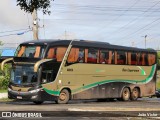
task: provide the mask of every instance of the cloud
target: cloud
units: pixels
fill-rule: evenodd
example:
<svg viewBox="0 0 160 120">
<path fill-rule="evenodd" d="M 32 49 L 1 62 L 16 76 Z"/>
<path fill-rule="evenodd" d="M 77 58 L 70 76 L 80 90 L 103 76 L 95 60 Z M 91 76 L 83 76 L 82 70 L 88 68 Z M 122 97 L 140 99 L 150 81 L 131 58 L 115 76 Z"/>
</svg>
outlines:
<svg viewBox="0 0 160 120">
<path fill-rule="evenodd" d="M 1 41 L 5 44 L 2 46 L 0 46 L 0 48 L 8 48 L 17 47 L 18 44 L 27 40 L 33 39 L 32 38 L 32 32 L 25 33 L 24 35 L 16 35 L 18 33 L 24 32 L 24 30 L 16 31 L 15 30 L 23 29 L 27 29 L 29 26 L 30 25 L 31 27 L 32 21 L 32 16 L 29 14 L 25 13 L 25 12 L 21 10 L 19 6 L 16 6 L 16 0 L 1 0 L 0 3 L 0 36 L 0 41 Z M 13 31 L 11 32 L 5 32 L 7 31 Z M 28 25 L 28 21 L 29 19 L 29 23 Z M 15 35 L 11 35 L 11 34 L 15 34 Z M 28 15 L 28 18 L 27 16 Z"/>
</svg>

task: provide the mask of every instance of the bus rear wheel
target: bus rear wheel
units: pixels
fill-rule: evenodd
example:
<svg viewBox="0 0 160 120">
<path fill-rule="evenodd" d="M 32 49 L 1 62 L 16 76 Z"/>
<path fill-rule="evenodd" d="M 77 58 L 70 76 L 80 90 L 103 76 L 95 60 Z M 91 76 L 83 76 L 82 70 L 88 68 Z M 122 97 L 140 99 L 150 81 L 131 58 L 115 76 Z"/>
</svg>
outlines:
<svg viewBox="0 0 160 120">
<path fill-rule="evenodd" d="M 122 92 L 122 96 L 121 97 L 123 101 L 128 101 L 130 98 L 130 92 L 129 88 L 124 88 Z"/>
<path fill-rule="evenodd" d="M 59 96 L 55 102 L 59 104 L 67 104 L 69 100 L 70 96 L 70 94 L 68 90 L 67 89 L 63 89 L 60 94 Z"/>
<path fill-rule="evenodd" d="M 139 95 L 139 89 L 138 88 L 134 88 L 132 91 L 131 96 L 131 100 L 135 101 L 136 100 L 138 99 Z"/>
</svg>

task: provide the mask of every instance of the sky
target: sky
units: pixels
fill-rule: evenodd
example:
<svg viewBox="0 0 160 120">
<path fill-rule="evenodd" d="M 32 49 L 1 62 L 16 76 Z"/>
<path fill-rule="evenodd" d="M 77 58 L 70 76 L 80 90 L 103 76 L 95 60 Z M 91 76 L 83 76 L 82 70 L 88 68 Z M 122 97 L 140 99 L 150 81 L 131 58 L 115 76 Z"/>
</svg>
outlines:
<svg viewBox="0 0 160 120">
<path fill-rule="evenodd" d="M 38 11 L 39 25 L 39 39 L 78 39 L 98 41 L 107 42 L 111 44 L 121 45 L 126 46 L 131 46 L 141 48 L 145 48 L 145 37 L 146 35 L 146 48 L 152 48 L 158 50 L 160 49 L 160 0 L 93 0 L 55 0 L 51 2 L 50 15 L 45 15 L 40 11 Z M 4 45 L 0 47 L 17 47 L 19 43 L 26 41 L 33 40 L 33 31 L 28 31 L 29 25 L 32 29 L 32 17 L 30 14 L 26 13 L 19 8 L 16 4 L 16 0 L 0 0 L 0 41 L 2 41 Z M 26 33 L 20 36 L 16 34 L 24 32 Z M 13 32 L 7 32 L 11 30 Z"/>
</svg>

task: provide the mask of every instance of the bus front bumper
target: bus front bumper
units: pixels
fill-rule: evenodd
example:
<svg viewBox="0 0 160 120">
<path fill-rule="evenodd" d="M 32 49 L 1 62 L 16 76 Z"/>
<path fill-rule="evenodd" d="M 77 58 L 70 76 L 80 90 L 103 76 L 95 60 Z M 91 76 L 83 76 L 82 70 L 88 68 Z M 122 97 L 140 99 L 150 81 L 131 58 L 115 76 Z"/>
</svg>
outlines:
<svg viewBox="0 0 160 120">
<path fill-rule="evenodd" d="M 51 95 L 50 95 L 47 93 L 42 89 L 38 89 L 30 91 L 24 92 L 19 91 L 15 91 L 9 88 L 8 89 L 8 98 L 11 99 L 25 100 L 30 101 L 51 101 L 56 99 L 58 97 Z"/>
</svg>

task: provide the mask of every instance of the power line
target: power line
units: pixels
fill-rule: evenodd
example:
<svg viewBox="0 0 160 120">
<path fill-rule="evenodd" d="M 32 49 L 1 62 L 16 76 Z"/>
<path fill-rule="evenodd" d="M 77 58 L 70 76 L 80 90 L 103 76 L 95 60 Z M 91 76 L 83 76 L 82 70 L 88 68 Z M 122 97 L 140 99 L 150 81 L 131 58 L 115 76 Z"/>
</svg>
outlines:
<svg viewBox="0 0 160 120">
<path fill-rule="evenodd" d="M 98 32 L 103 31 L 102 29 L 104 29 L 107 25 L 107 28 L 109 24 L 110 26 L 112 24 L 122 16 L 127 12 L 128 12 L 128 10 L 135 6 L 140 0 L 137 0 L 133 3 L 135 4 L 133 4 L 121 14 L 114 19 L 108 24 L 103 26 Z M 97 31 L 96 32 L 97 34 Z"/>
<path fill-rule="evenodd" d="M 0 32 L 0 33 L 4 33 L 13 32 L 25 30 L 29 30 L 31 28 L 26 28 L 24 29 L 19 29 L 7 31 L 4 31 Z"/>
<path fill-rule="evenodd" d="M 132 33 L 127 35 L 128 36 L 126 36 L 121 39 L 128 38 L 126 37 L 131 36 L 144 29 L 156 22 L 159 21 L 158 24 L 160 21 L 159 22 L 160 18 L 157 19 L 148 24 L 143 27 L 139 28 L 139 29 Z M 151 25 L 150 29 L 152 27 Z M 124 41 L 123 40 L 123 42 L 124 42 Z"/>
<path fill-rule="evenodd" d="M 31 28 L 30 30 L 22 32 L 10 34 L 2 35 L 0 37 L 5 37 L 15 35 L 22 35 L 28 32 L 32 31 Z"/>
<path fill-rule="evenodd" d="M 134 11 L 135 12 L 136 11 L 143 12 L 146 7 L 134 7 L 135 5 L 134 4 L 138 4 L 136 2 L 132 5 L 134 6 L 130 6 L 132 7 L 128 9 L 127 7 L 127 9 L 125 8 L 115 6 L 107 5 L 108 6 L 104 5 L 103 6 L 99 6 L 95 5 L 97 6 L 93 5 L 71 5 L 74 6 L 76 8 L 80 8 L 80 10 L 84 10 L 86 13 L 86 9 L 89 10 L 94 11 L 92 10 L 96 10 L 99 11 L 97 10 L 102 11 L 123 11 L 121 12 L 126 11 Z M 54 5 L 63 7 L 62 8 L 62 10 L 63 10 L 64 7 L 68 6 L 68 3 L 67 5 L 63 4 L 54 4 Z M 62 11 L 63 12 L 73 12 L 71 11 Z"/>
<path fill-rule="evenodd" d="M 125 27 L 137 20 L 139 17 L 142 17 L 144 13 L 145 14 L 147 11 L 151 10 L 153 8 L 160 3 L 160 1 L 158 1 L 158 2 L 152 6 L 148 8 L 148 9 L 144 11 L 141 15 L 137 16 L 136 18 L 124 25 L 124 26 L 120 27 L 118 30 L 114 31 L 115 34 L 119 33 L 120 32 L 123 32 L 119 30 L 121 30 L 127 27 Z M 154 11 L 150 13 L 156 12 Z M 148 15 L 147 16 L 148 16 Z M 119 31 L 119 32 L 118 31 Z"/>
</svg>

